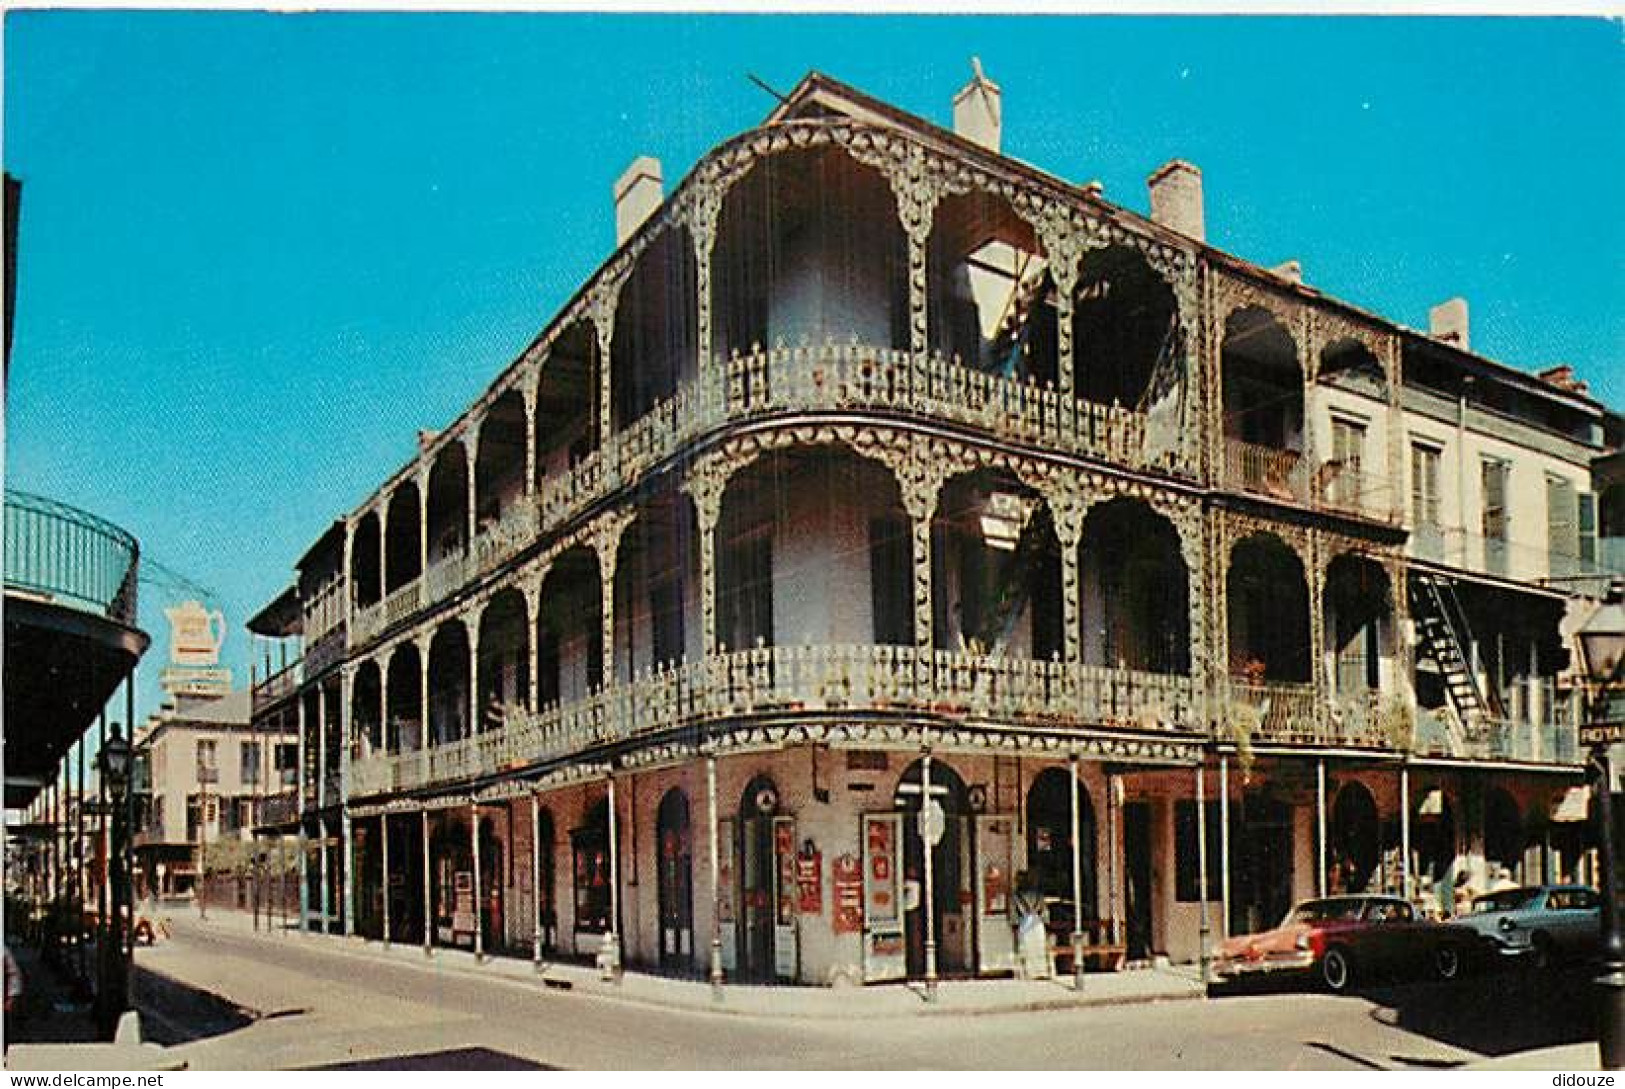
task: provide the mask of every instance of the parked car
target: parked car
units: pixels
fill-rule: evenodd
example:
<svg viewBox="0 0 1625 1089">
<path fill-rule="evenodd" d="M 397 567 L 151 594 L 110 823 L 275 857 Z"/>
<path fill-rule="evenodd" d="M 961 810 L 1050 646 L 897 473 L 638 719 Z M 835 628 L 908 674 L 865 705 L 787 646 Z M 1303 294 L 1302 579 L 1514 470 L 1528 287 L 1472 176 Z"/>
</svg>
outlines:
<svg viewBox="0 0 1625 1089">
<path fill-rule="evenodd" d="M 1579 885 L 1543 885 L 1511 889 L 1482 895 L 1473 899 L 1468 912 L 1455 919 L 1456 924 L 1480 934 L 1498 953 L 1541 969 L 1560 959 L 1589 956 L 1599 948 L 1601 896 L 1596 889 Z"/>
<path fill-rule="evenodd" d="M 1222 979 L 1267 972 L 1313 973 L 1331 992 L 1344 992 L 1358 979 L 1381 974 L 1430 974 L 1443 979 L 1455 979 L 1467 966 L 1480 940 L 1474 932 L 1420 918 L 1411 903 L 1396 897 L 1373 895 L 1349 895 L 1307 900 L 1296 905 L 1277 928 L 1259 933 L 1235 936 L 1222 943 L 1214 969 Z"/>
</svg>

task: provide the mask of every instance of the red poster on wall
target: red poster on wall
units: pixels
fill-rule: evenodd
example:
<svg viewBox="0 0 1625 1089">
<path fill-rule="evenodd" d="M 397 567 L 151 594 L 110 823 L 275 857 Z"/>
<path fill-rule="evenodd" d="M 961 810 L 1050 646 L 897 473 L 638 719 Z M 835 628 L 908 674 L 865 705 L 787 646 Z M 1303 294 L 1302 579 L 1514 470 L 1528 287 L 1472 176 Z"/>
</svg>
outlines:
<svg viewBox="0 0 1625 1089">
<path fill-rule="evenodd" d="M 796 862 L 796 882 L 798 893 L 798 909 L 801 914 L 819 915 L 822 911 L 822 856 L 820 851 L 815 850 L 798 855 Z"/>
<path fill-rule="evenodd" d="M 838 934 L 859 933 L 863 927 L 863 877 L 861 860 L 854 854 L 848 853 L 840 856 L 833 862 L 833 931 Z"/>
</svg>

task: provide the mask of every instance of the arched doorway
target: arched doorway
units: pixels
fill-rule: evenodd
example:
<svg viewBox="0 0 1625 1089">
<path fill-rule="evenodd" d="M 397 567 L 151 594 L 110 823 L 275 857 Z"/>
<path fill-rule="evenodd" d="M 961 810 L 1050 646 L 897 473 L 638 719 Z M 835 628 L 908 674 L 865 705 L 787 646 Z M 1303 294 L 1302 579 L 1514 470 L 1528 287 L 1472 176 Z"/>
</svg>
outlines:
<svg viewBox="0 0 1625 1089">
<path fill-rule="evenodd" d="M 505 867 L 503 845 L 497 834 L 495 822 L 491 816 L 482 816 L 479 821 L 480 853 L 479 878 L 481 948 L 488 953 L 506 947 L 506 929 L 504 883 Z"/>
<path fill-rule="evenodd" d="M 966 906 L 972 902 L 969 880 L 974 871 L 970 857 L 969 806 L 965 783 L 952 767 L 934 758 L 931 763 L 929 795 L 942 812 L 942 833 L 932 851 L 932 893 L 930 899 L 939 974 L 957 974 L 969 971 L 972 965 L 972 933 Z M 912 979 L 925 976 L 924 860 L 926 847 L 921 834 L 921 812 L 925 799 L 923 759 L 915 761 L 905 770 L 896 789 L 893 806 L 903 814 L 903 902 L 908 974 Z"/>
<path fill-rule="evenodd" d="M 1380 858 L 1380 826 L 1375 802 L 1369 790 L 1360 782 L 1347 782 L 1338 790 L 1332 807 L 1329 850 L 1329 888 L 1334 893 L 1358 893 L 1368 891 L 1378 883 L 1377 871 Z"/>
<path fill-rule="evenodd" d="M 680 788 L 673 788 L 666 793 L 659 807 L 657 817 L 658 866 L 658 902 L 660 937 L 660 967 L 664 973 L 683 973 L 692 970 L 694 956 L 692 894 L 692 838 L 688 799 Z"/>
<path fill-rule="evenodd" d="M 1050 930 L 1061 944 L 1068 942 L 1074 927 L 1074 892 L 1072 874 L 1072 775 L 1069 769 L 1051 767 L 1038 774 L 1027 795 L 1026 815 L 1028 879 L 1047 901 Z M 1081 902 L 1085 914 L 1093 912 L 1096 901 L 1095 834 L 1094 815 L 1088 792 L 1078 783 L 1078 847 L 1082 883 Z"/>
<path fill-rule="evenodd" d="M 741 797 L 736 841 L 739 899 L 737 946 L 740 977 L 749 981 L 795 980 L 799 969 L 795 907 L 795 819 L 781 813 L 779 791 L 771 778 L 765 774 L 753 777 Z"/>
</svg>

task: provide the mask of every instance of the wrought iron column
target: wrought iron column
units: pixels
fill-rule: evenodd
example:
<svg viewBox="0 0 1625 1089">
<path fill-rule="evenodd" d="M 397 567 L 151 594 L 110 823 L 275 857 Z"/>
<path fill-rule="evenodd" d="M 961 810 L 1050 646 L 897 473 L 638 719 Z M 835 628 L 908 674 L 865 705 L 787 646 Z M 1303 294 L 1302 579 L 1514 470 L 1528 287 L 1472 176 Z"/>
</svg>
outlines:
<svg viewBox="0 0 1625 1089">
<path fill-rule="evenodd" d="M 1209 904 L 1209 882 L 1206 835 L 1205 758 L 1196 765 L 1195 777 L 1198 868 L 1200 905 L 1199 918 L 1199 961 L 1201 981 L 1205 984 L 1211 983 L 1211 930 Z"/>
<path fill-rule="evenodd" d="M 1408 765 L 1401 763 L 1399 787 L 1400 791 L 1401 879 L 1401 889 L 1403 897 L 1408 901 L 1412 899 L 1409 782 Z"/>
<path fill-rule="evenodd" d="M 479 807 L 477 802 L 471 800 L 470 806 L 472 853 L 474 922 L 473 943 L 476 962 L 484 962 L 482 886 L 479 823 Z"/>
<path fill-rule="evenodd" d="M 531 855 L 533 902 L 533 964 L 539 972 L 542 966 L 543 932 L 543 906 L 541 881 L 542 869 L 542 848 L 539 833 L 539 795 L 533 791 L 530 796 L 531 831 L 532 849 Z"/>
<path fill-rule="evenodd" d="M 720 887 L 720 843 L 717 798 L 717 771 L 715 753 L 707 753 L 706 762 L 709 850 L 709 872 L 712 897 L 712 933 L 711 937 L 709 975 L 715 997 L 721 998 L 721 986 L 723 982 L 721 912 L 723 893 Z"/>
<path fill-rule="evenodd" d="M 1325 763 L 1323 758 L 1317 760 L 1316 766 L 1317 778 L 1316 784 L 1317 852 L 1317 891 L 1319 896 L 1324 897 L 1328 894 L 1327 863 L 1326 798 Z"/>
<path fill-rule="evenodd" d="M 926 815 L 932 800 L 931 787 L 931 754 L 928 749 L 922 757 L 921 804 L 917 832 L 921 837 L 923 861 L 923 894 L 920 909 L 924 920 L 925 934 L 925 978 L 928 1000 L 935 1000 L 937 984 L 937 956 L 934 911 L 934 846 L 926 835 Z"/>
<path fill-rule="evenodd" d="M 1228 755 L 1221 752 L 1219 760 L 1220 877 L 1221 903 L 1220 933 L 1223 938 L 1229 938 L 1231 898 Z"/>
<path fill-rule="evenodd" d="M 1083 916 L 1079 800 L 1079 763 L 1077 753 L 1069 755 L 1071 869 L 1072 873 L 1073 906 L 1072 943 L 1075 990 L 1082 990 L 1084 985 L 1084 972 L 1081 927 Z"/>
<path fill-rule="evenodd" d="M 432 910 L 430 824 L 428 808 L 420 810 L 421 824 L 422 899 L 422 938 L 424 956 L 432 956 Z"/>
<path fill-rule="evenodd" d="M 620 980 L 621 953 L 619 927 L 620 916 L 619 853 L 616 788 L 614 774 L 608 775 L 608 851 L 610 871 L 610 911 L 609 928 L 606 936 L 613 961 L 611 966 L 616 982 Z"/>
<path fill-rule="evenodd" d="M 391 892 L 389 858 L 389 840 L 388 813 L 380 813 L 380 837 L 382 904 L 382 943 L 387 948 L 391 943 Z"/>
</svg>

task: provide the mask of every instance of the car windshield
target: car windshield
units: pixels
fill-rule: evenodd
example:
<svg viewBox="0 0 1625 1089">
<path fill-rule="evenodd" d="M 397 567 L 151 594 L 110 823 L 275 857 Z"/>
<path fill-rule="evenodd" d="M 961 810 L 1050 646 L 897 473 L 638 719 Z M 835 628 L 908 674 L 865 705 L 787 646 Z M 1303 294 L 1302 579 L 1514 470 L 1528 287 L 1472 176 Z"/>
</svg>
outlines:
<svg viewBox="0 0 1625 1089">
<path fill-rule="evenodd" d="M 1285 925 L 1298 924 L 1307 924 L 1345 920 L 1355 920 L 1360 917 L 1363 901 L 1352 898 L 1307 901 L 1297 906 L 1288 917 Z"/>
<path fill-rule="evenodd" d="M 1531 905 L 1538 894 L 1538 889 L 1511 889 L 1478 897 L 1472 902 L 1471 913 L 1476 914 L 1521 910 Z"/>
</svg>

